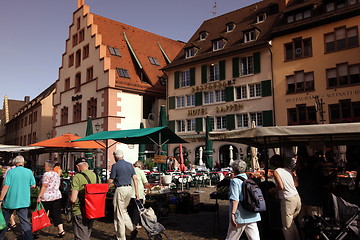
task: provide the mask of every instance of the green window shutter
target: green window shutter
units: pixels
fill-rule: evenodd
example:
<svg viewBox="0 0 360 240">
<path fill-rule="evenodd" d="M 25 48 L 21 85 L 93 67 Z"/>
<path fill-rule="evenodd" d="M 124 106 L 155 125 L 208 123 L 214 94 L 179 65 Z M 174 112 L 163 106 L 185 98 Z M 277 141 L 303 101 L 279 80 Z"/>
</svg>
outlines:
<svg viewBox="0 0 360 240">
<path fill-rule="evenodd" d="M 203 83 L 207 83 L 207 65 L 202 65 L 201 68 L 202 82 Z"/>
<path fill-rule="evenodd" d="M 171 121 L 169 121 L 168 124 L 168 128 L 175 132 L 175 121 L 173 120 Z"/>
<path fill-rule="evenodd" d="M 190 68 L 190 86 L 194 86 L 195 84 L 195 68 Z"/>
<path fill-rule="evenodd" d="M 175 109 L 175 97 L 173 96 L 168 98 L 169 109 Z"/>
<path fill-rule="evenodd" d="M 225 80 L 226 78 L 226 64 L 225 60 L 219 62 L 220 79 L 221 80 Z"/>
<path fill-rule="evenodd" d="M 226 87 L 225 90 L 225 101 L 228 102 L 234 101 L 234 87 Z"/>
<path fill-rule="evenodd" d="M 273 119 L 273 111 L 271 110 L 267 110 L 269 111 L 265 111 L 261 112 L 263 113 L 263 126 L 265 127 L 270 126 L 274 126 Z"/>
<path fill-rule="evenodd" d="M 260 52 L 256 52 L 253 54 L 254 64 L 254 72 L 255 74 L 260 73 L 261 69 L 260 58 Z"/>
<path fill-rule="evenodd" d="M 178 71 L 176 71 L 174 75 L 174 88 L 177 89 L 180 87 L 179 76 L 180 78 L 180 72 Z"/>
<path fill-rule="evenodd" d="M 231 130 L 235 129 L 235 115 L 233 114 L 229 115 L 226 115 L 226 124 L 227 130 Z"/>
<path fill-rule="evenodd" d="M 196 132 L 202 132 L 203 130 L 203 118 L 196 118 L 195 120 L 195 124 Z"/>
<path fill-rule="evenodd" d="M 201 106 L 202 104 L 202 92 L 196 92 L 195 95 L 195 106 Z"/>
<path fill-rule="evenodd" d="M 271 84 L 271 80 L 264 80 L 266 81 L 262 81 L 261 84 L 262 97 L 271 96 L 272 96 Z"/>
<path fill-rule="evenodd" d="M 232 61 L 233 77 L 234 78 L 240 77 L 239 76 L 239 58 L 237 57 L 235 58 L 233 58 Z"/>
</svg>

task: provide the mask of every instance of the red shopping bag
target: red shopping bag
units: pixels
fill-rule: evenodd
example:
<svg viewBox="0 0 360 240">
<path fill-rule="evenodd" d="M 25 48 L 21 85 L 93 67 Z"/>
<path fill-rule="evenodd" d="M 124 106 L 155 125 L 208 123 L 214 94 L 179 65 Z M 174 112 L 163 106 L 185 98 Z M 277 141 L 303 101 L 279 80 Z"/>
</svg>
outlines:
<svg viewBox="0 0 360 240">
<path fill-rule="evenodd" d="M 46 227 L 52 225 L 48 216 L 46 213 L 44 208 L 42 204 L 40 203 L 38 203 L 35 209 L 32 213 L 32 232 L 34 232 Z"/>
</svg>

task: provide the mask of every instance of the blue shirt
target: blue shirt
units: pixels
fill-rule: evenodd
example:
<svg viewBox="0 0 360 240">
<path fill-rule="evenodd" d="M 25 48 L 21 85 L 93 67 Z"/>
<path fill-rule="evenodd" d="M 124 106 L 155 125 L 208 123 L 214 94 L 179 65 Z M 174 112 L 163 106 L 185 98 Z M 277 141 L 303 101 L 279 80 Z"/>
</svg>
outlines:
<svg viewBox="0 0 360 240">
<path fill-rule="evenodd" d="M 33 174 L 30 169 L 25 168 L 21 166 L 18 166 L 8 171 L 5 180 L 4 185 L 9 186 L 7 193 L 4 200 L 3 207 L 7 209 L 12 209 L 25 208 L 30 206 L 30 187 L 36 184 L 35 178 L 34 178 Z"/>
<path fill-rule="evenodd" d="M 259 213 L 255 213 L 247 210 L 243 208 L 240 202 L 243 198 L 242 189 L 242 180 L 238 178 L 234 178 L 230 180 L 229 198 L 230 200 L 230 214 L 232 210 L 232 201 L 236 201 L 239 202 L 238 205 L 237 209 L 235 213 L 235 219 L 238 224 L 253 223 L 261 220 L 261 217 Z M 244 173 L 240 173 L 242 174 L 236 175 L 247 179 L 247 175 Z"/>
<path fill-rule="evenodd" d="M 117 188 L 118 187 L 122 185 L 131 185 L 132 176 L 135 175 L 136 175 L 134 168 L 132 164 L 124 160 L 119 160 L 119 161 L 112 165 L 110 177 L 112 179 L 114 179 L 114 184 Z"/>
</svg>

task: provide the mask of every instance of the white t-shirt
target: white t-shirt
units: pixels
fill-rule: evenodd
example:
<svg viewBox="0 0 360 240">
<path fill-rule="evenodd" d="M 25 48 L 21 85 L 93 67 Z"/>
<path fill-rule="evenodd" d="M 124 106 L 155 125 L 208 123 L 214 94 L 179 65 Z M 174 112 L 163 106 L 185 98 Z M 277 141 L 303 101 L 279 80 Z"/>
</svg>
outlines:
<svg viewBox="0 0 360 240">
<path fill-rule="evenodd" d="M 278 173 L 283 183 L 284 187 L 284 189 L 283 190 L 279 190 L 279 197 L 280 199 L 289 198 L 293 196 L 298 195 L 297 189 L 296 189 L 293 177 L 293 172 L 292 174 L 291 170 L 283 168 L 277 168 L 275 171 Z"/>
</svg>

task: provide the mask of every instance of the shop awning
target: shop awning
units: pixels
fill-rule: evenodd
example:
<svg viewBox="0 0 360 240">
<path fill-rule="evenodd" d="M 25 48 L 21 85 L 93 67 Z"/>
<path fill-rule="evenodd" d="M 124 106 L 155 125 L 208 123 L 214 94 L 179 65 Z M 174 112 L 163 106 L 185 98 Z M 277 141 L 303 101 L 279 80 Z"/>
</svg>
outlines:
<svg viewBox="0 0 360 240">
<path fill-rule="evenodd" d="M 327 145 L 346 145 L 359 144 L 360 138 L 360 123 L 340 123 L 338 124 L 324 124 L 310 125 L 288 126 L 262 127 L 251 128 L 242 130 L 235 130 L 223 132 L 210 132 L 210 140 L 223 141 L 235 142 L 257 147 L 260 147 L 266 145 L 270 147 L 298 146 L 321 143 Z"/>
<path fill-rule="evenodd" d="M 26 152 L 30 151 L 39 150 L 43 148 L 44 147 L 36 146 L 26 146 L 8 145 L 0 145 L 0 152 L 10 152 L 15 153 Z"/>
<path fill-rule="evenodd" d="M 93 134 L 73 141 L 73 142 L 94 140 L 94 141 L 111 139 L 121 143 L 130 144 L 155 144 L 159 145 L 175 143 L 188 143 L 173 132 L 173 131 L 166 127 L 155 127 L 153 128 L 147 128 L 135 129 L 112 131 L 106 131 L 98 132 Z"/>
</svg>

